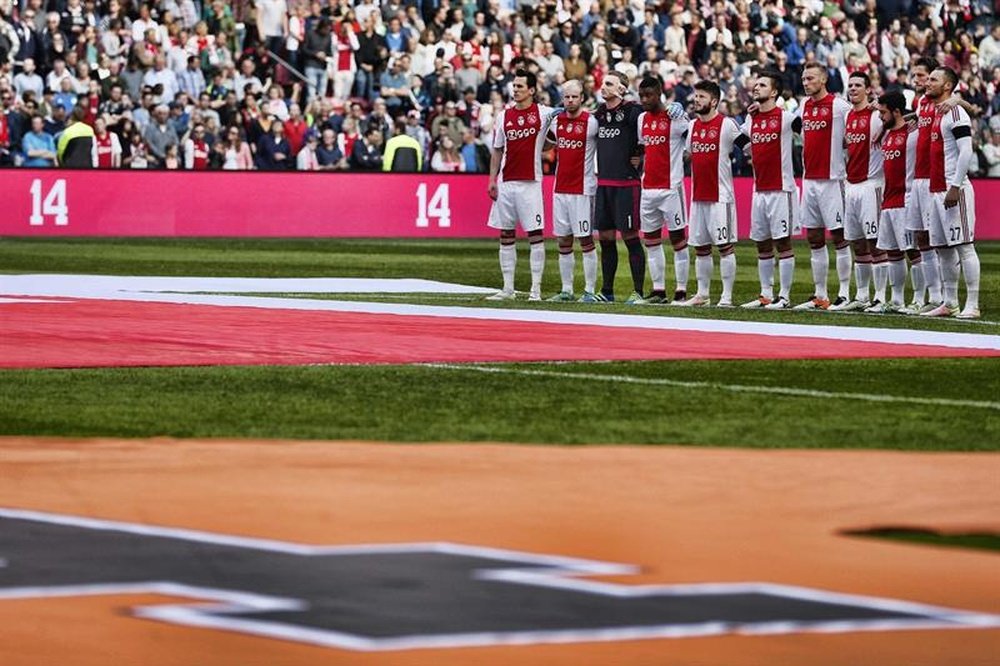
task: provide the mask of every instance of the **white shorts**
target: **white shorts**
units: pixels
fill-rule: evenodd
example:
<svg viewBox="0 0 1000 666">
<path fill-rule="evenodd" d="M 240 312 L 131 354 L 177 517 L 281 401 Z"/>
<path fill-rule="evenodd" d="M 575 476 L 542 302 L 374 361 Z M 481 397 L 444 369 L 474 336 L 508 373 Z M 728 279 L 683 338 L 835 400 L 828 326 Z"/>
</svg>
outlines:
<svg viewBox="0 0 1000 666">
<path fill-rule="evenodd" d="M 843 228 L 843 224 L 845 208 L 845 197 L 844 180 L 802 180 L 802 194 L 800 207 L 801 223 L 804 228 L 823 228 L 834 230 Z"/>
<path fill-rule="evenodd" d="M 972 242 L 975 235 L 975 196 L 973 186 L 967 180 L 961 189 L 958 205 L 946 210 L 944 203 L 946 192 L 939 192 L 931 193 L 932 203 L 930 219 L 930 244 L 935 247 L 952 246 Z"/>
<path fill-rule="evenodd" d="M 641 190 L 640 209 L 641 231 L 645 234 L 659 230 L 666 226 L 669 231 L 675 231 L 685 228 L 688 223 L 685 212 L 683 187 L 675 189 L 661 189 Z"/>
<path fill-rule="evenodd" d="M 691 205 L 691 219 L 690 242 L 695 246 L 724 245 L 737 242 L 736 207 L 734 203 L 727 203 L 694 201 Z"/>
<path fill-rule="evenodd" d="M 882 209 L 877 244 L 878 248 L 884 250 L 896 250 L 900 251 L 916 249 L 914 231 L 907 228 L 908 217 L 909 213 L 905 208 Z"/>
<path fill-rule="evenodd" d="M 592 235 L 592 224 L 594 200 L 593 196 L 556 192 L 553 196 L 553 225 L 555 235 L 560 237 L 567 236 L 585 237 Z"/>
<path fill-rule="evenodd" d="M 776 191 L 754 191 L 752 201 L 750 239 L 754 241 L 763 241 L 771 239 L 780 239 L 799 234 L 801 230 L 798 207 L 798 192 Z"/>
<path fill-rule="evenodd" d="M 879 238 L 879 217 L 883 192 L 883 182 L 879 180 L 869 180 L 862 183 L 846 183 L 846 204 L 844 220 L 845 239 L 852 241 L 864 239 L 873 240 Z"/>
<path fill-rule="evenodd" d="M 503 230 L 514 230 L 519 222 L 525 232 L 537 231 L 544 229 L 544 210 L 541 183 L 534 181 L 499 182 L 497 200 L 493 202 L 489 215 L 488 226 L 492 228 Z"/>
<path fill-rule="evenodd" d="M 930 214 L 933 207 L 929 189 L 929 179 L 915 179 L 912 184 L 910 191 L 906 195 L 906 204 L 907 216 L 906 220 L 907 228 L 913 231 L 927 231 L 930 227 Z"/>
</svg>

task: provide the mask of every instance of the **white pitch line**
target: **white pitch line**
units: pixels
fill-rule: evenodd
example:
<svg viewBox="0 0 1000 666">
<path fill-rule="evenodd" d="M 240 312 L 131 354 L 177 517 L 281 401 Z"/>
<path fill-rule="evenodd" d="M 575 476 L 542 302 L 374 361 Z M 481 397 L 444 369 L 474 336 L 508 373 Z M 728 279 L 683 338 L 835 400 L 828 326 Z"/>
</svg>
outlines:
<svg viewBox="0 0 1000 666">
<path fill-rule="evenodd" d="M 904 403 L 933 406 L 966 407 L 1000 411 L 1000 402 L 937 398 L 930 398 L 845 392 L 840 392 L 772 386 L 760 386 L 638 377 L 625 375 L 613 375 L 536 370 L 490 366 L 428 363 L 418 365 L 437 369 L 464 370 L 484 373 L 505 374 L 587 380 L 698 389 L 714 389 L 740 393 L 758 393 L 802 397 L 850 399 L 872 402 L 897 403 Z"/>
</svg>

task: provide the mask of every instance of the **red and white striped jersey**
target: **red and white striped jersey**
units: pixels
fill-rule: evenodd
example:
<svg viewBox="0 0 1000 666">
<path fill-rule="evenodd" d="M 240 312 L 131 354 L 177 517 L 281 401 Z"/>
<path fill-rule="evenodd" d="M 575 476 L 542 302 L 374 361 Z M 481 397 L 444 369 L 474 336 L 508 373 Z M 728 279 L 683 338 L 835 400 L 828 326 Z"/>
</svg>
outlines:
<svg viewBox="0 0 1000 666">
<path fill-rule="evenodd" d="M 690 122 L 685 115 L 673 121 L 664 109 L 654 112 L 642 112 L 637 120 L 639 143 L 644 146 L 644 163 L 641 184 L 642 189 L 676 189 L 681 187 L 684 175 L 683 166 L 683 153 L 685 146 L 685 134 L 688 130 Z"/>
<path fill-rule="evenodd" d="M 796 191 L 792 157 L 793 131 L 792 126 L 796 119 L 795 114 L 777 107 L 767 112 L 758 113 L 746 119 L 742 131 L 750 137 L 754 176 L 755 191 Z"/>
<path fill-rule="evenodd" d="M 596 192 L 597 185 L 596 162 L 596 143 L 599 126 L 597 119 L 586 111 L 582 111 L 577 117 L 571 117 L 565 113 L 559 114 L 555 120 L 556 152 L 557 165 L 554 191 L 559 193 L 578 194 L 593 196 Z"/>
<path fill-rule="evenodd" d="M 956 131 L 969 140 L 969 148 L 971 152 L 971 122 L 967 112 L 962 108 L 957 106 L 943 114 L 937 114 L 931 126 L 930 157 L 930 192 L 943 192 L 952 186 L 960 187 L 967 181 L 968 159 L 963 168 L 959 166 L 959 147 Z"/>
<path fill-rule="evenodd" d="M 877 110 L 870 106 L 860 110 L 851 110 L 847 116 L 845 140 L 847 148 L 847 182 L 858 184 L 869 180 L 881 179 L 883 157 L 879 142 L 882 132 L 883 124 Z"/>
<path fill-rule="evenodd" d="M 209 162 L 209 154 L 210 150 L 206 142 L 202 140 L 196 141 L 189 139 L 185 143 L 185 168 L 195 170 L 204 170 L 208 168 Z"/>
<path fill-rule="evenodd" d="M 845 165 L 843 145 L 847 115 L 852 107 L 846 100 L 829 93 L 823 99 L 816 101 L 808 97 L 798 111 L 802 121 L 804 178 L 814 180 L 844 179 L 845 175 Z"/>
<path fill-rule="evenodd" d="M 493 147 L 504 151 L 499 176 L 499 181 L 542 181 L 541 154 L 551 121 L 551 107 L 533 104 L 521 111 L 515 107 L 506 108 L 499 115 L 494 133 Z"/>
<path fill-rule="evenodd" d="M 117 135 L 111 132 L 107 132 L 103 138 L 95 135 L 93 143 L 93 165 L 98 168 L 113 168 L 113 154 L 116 152 L 121 153 L 121 148 Z"/>
<path fill-rule="evenodd" d="M 735 141 L 742 133 L 733 119 L 718 113 L 712 120 L 706 122 L 698 118 L 691 125 L 686 146 L 691 158 L 691 168 L 693 187 L 692 201 L 732 203 L 735 199 L 733 192 L 732 169 L 730 157 Z"/>
<path fill-rule="evenodd" d="M 930 148 L 931 128 L 936 112 L 934 103 L 924 95 L 918 101 L 916 107 L 918 134 L 915 171 L 915 179 L 930 179 Z"/>
<path fill-rule="evenodd" d="M 901 128 L 887 131 L 882 141 L 881 148 L 883 155 L 884 179 L 884 191 L 882 209 L 894 209 L 903 208 L 905 204 L 905 195 L 909 191 L 913 178 L 917 148 L 918 132 L 904 124 Z"/>
</svg>

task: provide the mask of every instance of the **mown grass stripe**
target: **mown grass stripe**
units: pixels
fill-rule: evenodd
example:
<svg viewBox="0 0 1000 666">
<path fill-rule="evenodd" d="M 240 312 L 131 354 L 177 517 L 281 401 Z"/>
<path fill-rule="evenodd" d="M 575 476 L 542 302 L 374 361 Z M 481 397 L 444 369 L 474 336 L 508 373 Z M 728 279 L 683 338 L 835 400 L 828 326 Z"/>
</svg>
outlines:
<svg viewBox="0 0 1000 666">
<path fill-rule="evenodd" d="M 431 368 L 505 374 L 600 381 L 699 389 L 707 388 L 742 393 L 758 393 L 802 397 L 863 400 L 868 402 L 901 403 L 935 406 L 964 407 L 1000 411 L 1000 402 L 890 395 L 829 391 L 810 389 L 761 385 L 757 386 L 667 379 L 663 378 L 647 378 L 623 375 L 565 372 L 491 366 L 428 363 L 419 365 Z"/>
</svg>

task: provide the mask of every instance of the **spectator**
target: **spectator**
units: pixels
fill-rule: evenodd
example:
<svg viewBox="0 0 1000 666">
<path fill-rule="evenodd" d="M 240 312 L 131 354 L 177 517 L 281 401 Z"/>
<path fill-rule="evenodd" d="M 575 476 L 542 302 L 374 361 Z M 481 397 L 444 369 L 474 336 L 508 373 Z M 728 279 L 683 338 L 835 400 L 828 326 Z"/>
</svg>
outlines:
<svg viewBox="0 0 1000 666">
<path fill-rule="evenodd" d="M 57 141 L 57 158 L 60 165 L 64 167 L 75 168 L 93 168 L 94 131 L 85 121 L 89 111 L 84 107 L 78 106 L 72 109 L 69 125 L 60 135 Z"/>
<path fill-rule="evenodd" d="M 151 121 L 144 130 L 142 137 L 148 149 L 147 157 L 150 167 L 164 167 L 167 147 L 179 145 L 179 138 L 174 127 L 169 121 L 170 108 L 165 104 L 160 104 L 155 107 Z"/>
<path fill-rule="evenodd" d="M 444 105 L 444 114 L 437 117 L 432 121 L 431 128 L 431 136 L 435 141 L 445 134 L 451 137 L 454 146 L 461 140 L 462 132 L 467 128 L 460 117 L 457 116 L 457 103 L 450 101 Z"/>
<path fill-rule="evenodd" d="M 348 168 L 347 160 L 343 151 L 337 141 L 337 135 L 333 129 L 327 128 L 322 131 L 322 143 L 316 147 L 316 156 L 319 169 L 328 171 L 339 170 L 344 170 Z"/>
<path fill-rule="evenodd" d="M 478 139 L 474 131 L 468 129 L 463 132 L 463 142 L 460 152 L 464 165 L 464 171 L 468 173 L 484 173 L 488 172 L 490 156 L 489 150 L 483 142 Z"/>
<path fill-rule="evenodd" d="M 258 141 L 256 163 L 257 168 L 261 170 L 287 170 L 290 166 L 290 145 L 284 134 L 284 124 L 272 117 L 270 125 L 270 131 L 264 134 Z"/>
<path fill-rule="evenodd" d="M 189 137 L 184 144 L 184 168 L 187 170 L 208 170 L 210 163 L 210 157 L 211 153 L 209 144 L 205 137 L 205 126 L 201 123 L 196 123 L 193 128 Z"/>
<path fill-rule="evenodd" d="M 296 169 L 300 171 L 315 171 L 320 169 L 316 149 L 318 145 L 318 133 L 311 128 L 304 137 L 304 145 L 298 152 L 296 158 Z"/>
<path fill-rule="evenodd" d="M 154 67 L 143 76 L 143 85 L 152 87 L 154 91 L 154 101 L 158 103 L 167 104 L 171 103 L 179 90 L 177 76 L 173 70 L 167 68 L 166 57 L 161 54 L 155 56 Z"/>
<path fill-rule="evenodd" d="M 380 95 L 389 111 L 395 113 L 409 108 L 411 104 L 408 71 L 410 63 L 409 55 L 400 55 L 391 60 L 388 69 L 380 75 Z"/>
<path fill-rule="evenodd" d="M 982 153 L 988 169 L 985 175 L 992 178 L 1000 178 L 1000 133 L 987 130 L 985 140 L 982 149 Z"/>
<path fill-rule="evenodd" d="M 324 17 L 317 22 L 313 29 L 307 30 L 303 51 L 303 59 L 305 66 L 305 73 L 309 82 L 307 96 L 310 100 L 314 97 L 325 97 L 328 85 L 327 66 L 327 60 L 332 57 L 332 44 L 329 21 Z"/>
<path fill-rule="evenodd" d="M 44 118 L 37 114 L 31 118 L 31 130 L 22 138 L 22 150 L 25 156 L 23 166 L 35 168 L 54 167 L 56 163 L 56 147 L 54 137 L 44 130 Z"/>
<path fill-rule="evenodd" d="M 99 117 L 95 120 L 92 159 L 93 167 L 105 169 L 120 168 L 122 164 L 123 151 L 121 143 L 117 134 L 108 131 L 107 124 L 104 119 Z"/>
<path fill-rule="evenodd" d="M 360 140 L 354 143 L 350 159 L 351 168 L 362 170 L 380 170 L 382 165 L 382 155 L 381 150 L 383 141 L 381 132 L 373 128 L 369 128 L 363 135 Z"/>
<path fill-rule="evenodd" d="M 196 55 L 190 55 L 187 59 L 187 66 L 181 73 L 177 75 L 178 89 L 186 93 L 193 99 L 197 99 L 206 89 L 206 82 L 201 67 L 201 59 Z"/>
<path fill-rule="evenodd" d="M 35 62 L 33 58 L 28 58 L 23 61 L 22 67 L 22 71 L 14 76 L 13 81 L 14 91 L 18 99 L 23 99 L 25 92 L 32 92 L 36 98 L 41 98 L 43 94 L 45 84 L 43 79 L 36 72 Z"/>
</svg>

